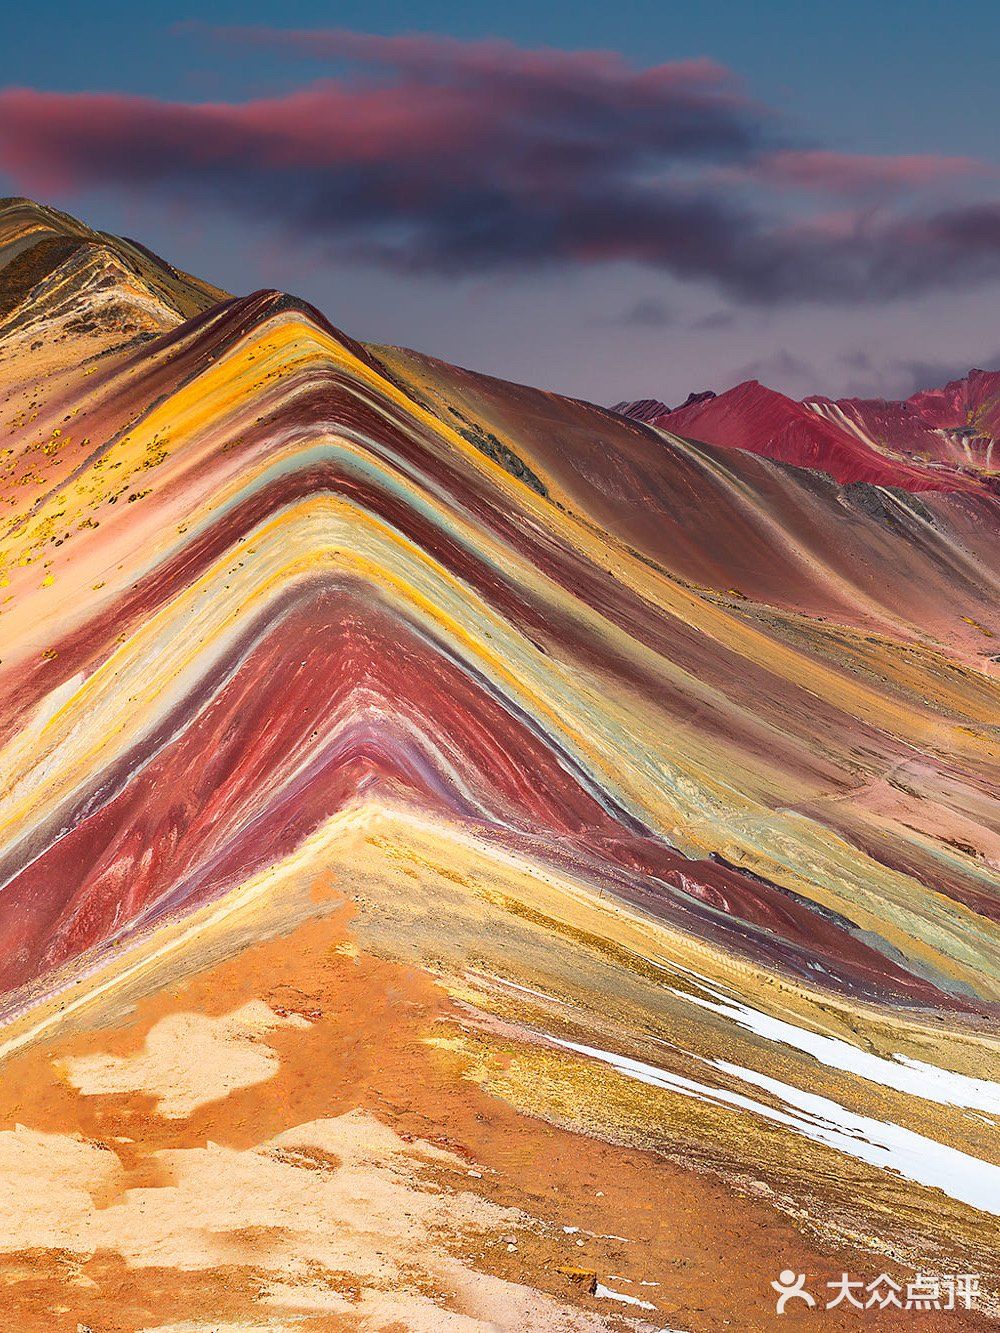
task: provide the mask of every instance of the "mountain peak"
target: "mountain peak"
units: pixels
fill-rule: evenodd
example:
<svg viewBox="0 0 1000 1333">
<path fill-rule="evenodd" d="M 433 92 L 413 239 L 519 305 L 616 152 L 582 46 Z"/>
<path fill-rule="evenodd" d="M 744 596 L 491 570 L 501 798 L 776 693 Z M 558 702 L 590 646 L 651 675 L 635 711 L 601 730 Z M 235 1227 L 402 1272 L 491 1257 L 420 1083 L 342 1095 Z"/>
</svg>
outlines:
<svg viewBox="0 0 1000 1333">
<path fill-rule="evenodd" d="M 914 491 L 966 489 L 972 477 L 992 471 L 994 441 L 1000 434 L 1000 372 L 975 370 L 941 388 L 921 391 L 904 400 L 829 398 L 817 394 L 798 401 L 751 378 L 721 393 L 691 394 L 680 407 L 657 412 L 658 399 L 618 404 L 613 410 L 662 430 L 713 446 L 739 449 L 794 466 L 823 471 L 841 484 L 862 481 Z"/>
<path fill-rule="evenodd" d="M 66 213 L 23 196 L 0 198 L 0 326 L 7 335 L 20 329 L 34 340 L 64 336 L 67 321 L 78 332 L 90 333 L 106 344 L 142 332 L 162 332 L 223 299 L 226 293 L 179 270 L 142 245 L 95 229 Z"/>
</svg>

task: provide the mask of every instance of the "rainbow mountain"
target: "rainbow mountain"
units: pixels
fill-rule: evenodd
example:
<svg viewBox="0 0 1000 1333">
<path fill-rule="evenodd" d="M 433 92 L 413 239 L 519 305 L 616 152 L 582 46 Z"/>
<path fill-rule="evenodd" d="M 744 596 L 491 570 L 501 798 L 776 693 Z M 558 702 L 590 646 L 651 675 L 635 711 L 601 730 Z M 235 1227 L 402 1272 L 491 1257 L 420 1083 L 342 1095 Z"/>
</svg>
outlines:
<svg viewBox="0 0 1000 1333">
<path fill-rule="evenodd" d="M 655 401 L 606 409 L 453 367 L 406 349 L 360 344 L 305 302 L 274 291 L 233 298 L 129 242 L 20 198 L 0 203 L 0 1008 L 3 1012 L 0 1171 L 17 1206 L 0 1236 L 7 1304 L 20 1328 L 641 1328 L 772 1328 L 774 1279 L 793 1259 L 818 1289 L 845 1270 L 906 1283 L 919 1271 L 980 1274 L 980 1311 L 955 1309 L 948 1326 L 984 1328 L 998 1287 L 1000 910 L 997 376 L 980 373 L 904 404 L 791 400 L 751 384 L 670 411 Z M 911 1326 L 892 1305 L 866 1313 L 874 1327 Z"/>
</svg>

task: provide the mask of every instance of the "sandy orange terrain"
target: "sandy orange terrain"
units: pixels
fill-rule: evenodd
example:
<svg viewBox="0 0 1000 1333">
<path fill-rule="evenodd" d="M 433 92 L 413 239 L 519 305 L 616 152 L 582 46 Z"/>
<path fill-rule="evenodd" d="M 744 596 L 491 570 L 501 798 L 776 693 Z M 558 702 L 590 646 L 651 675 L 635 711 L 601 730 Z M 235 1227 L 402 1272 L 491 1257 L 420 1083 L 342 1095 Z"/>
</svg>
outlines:
<svg viewBox="0 0 1000 1333">
<path fill-rule="evenodd" d="M 149 996 L 130 1017 L 43 1042 L 8 1061 L 0 1094 L 0 1161 L 5 1193 L 2 1278 L 7 1328 L 114 1333 L 144 1329 L 412 1329 L 667 1327 L 702 1330 L 816 1327 L 817 1321 L 773 1314 L 768 1281 L 790 1262 L 811 1274 L 816 1291 L 842 1271 L 870 1272 L 871 1256 L 812 1242 L 767 1207 L 661 1157 L 568 1132 L 522 1114 L 484 1091 L 469 1064 L 436 1039 L 474 1019 L 424 973 L 361 953 L 351 938 L 350 911 L 333 900 L 327 914 Z M 871 1310 L 863 1327 L 920 1327 L 918 1314 Z M 595 1281 L 656 1307 L 648 1312 L 587 1293 Z M 936 1315 L 949 1329 L 986 1327 L 982 1315 Z M 822 1328 L 856 1328 L 859 1314 L 828 1311 Z M 193 1035 L 195 1022 L 215 1036 Z M 247 1021 L 224 1026 L 235 1012 Z"/>
</svg>

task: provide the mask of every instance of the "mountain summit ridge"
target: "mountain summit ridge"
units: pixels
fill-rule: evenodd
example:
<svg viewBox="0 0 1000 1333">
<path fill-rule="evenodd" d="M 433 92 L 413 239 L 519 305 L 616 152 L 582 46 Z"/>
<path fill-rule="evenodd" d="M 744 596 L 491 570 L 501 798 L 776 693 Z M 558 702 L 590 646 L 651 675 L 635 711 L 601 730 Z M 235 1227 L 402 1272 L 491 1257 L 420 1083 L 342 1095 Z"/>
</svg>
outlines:
<svg viewBox="0 0 1000 1333">
<path fill-rule="evenodd" d="M 984 1123 L 1000 1106 L 995 1018 L 1000 1000 L 998 641 L 1000 500 L 985 473 L 883 455 L 864 439 L 864 410 L 792 402 L 753 383 L 679 408 L 689 437 L 577 400 L 476 373 L 404 348 L 357 343 L 306 300 L 269 290 L 228 297 L 127 242 L 17 200 L 0 217 L 0 267 L 16 300 L 0 331 L 0 1012 L 6 1054 L 0 1097 L 0 1183 L 11 1200 L 0 1237 L 5 1326 L 41 1333 L 74 1329 L 345 1328 L 637 1329 L 599 1304 L 623 1294 L 677 1329 L 746 1328 L 746 1273 L 780 1273 L 788 1255 L 814 1275 L 938 1270 L 988 1271 L 983 1215 L 999 1208 Z M 991 384 L 980 376 L 921 404 L 933 421 L 988 419 Z M 900 487 L 838 483 L 829 462 L 903 477 Z M 693 441 L 715 418 L 741 447 Z M 406 1155 L 421 1144 L 419 1174 L 402 1194 Z M 854 1326 L 833 1309 L 829 1333 Z"/>
<path fill-rule="evenodd" d="M 851 397 L 834 399 L 815 393 L 798 401 L 751 378 L 721 392 L 692 393 L 684 404 L 672 409 L 653 399 L 617 403 L 611 410 L 660 430 L 713 445 L 741 449 L 795 466 L 822 470 L 842 484 L 861 481 L 913 491 L 962 489 L 971 478 L 997 484 L 996 440 L 1000 434 L 1000 371 L 974 370 L 942 387 L 917 391 L 905 400 Z"/>
</svg>

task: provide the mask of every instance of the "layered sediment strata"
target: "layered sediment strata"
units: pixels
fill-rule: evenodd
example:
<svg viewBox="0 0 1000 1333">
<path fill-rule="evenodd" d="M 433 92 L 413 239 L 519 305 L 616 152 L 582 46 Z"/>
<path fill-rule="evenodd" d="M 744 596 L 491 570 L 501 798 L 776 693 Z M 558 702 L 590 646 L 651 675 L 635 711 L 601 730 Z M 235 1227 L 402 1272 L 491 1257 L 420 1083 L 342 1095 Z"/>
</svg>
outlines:
<svg viewBox="0 0 1000 1333">
<path fill-rule="evenodd" d="M 305 1327 L 361 1327 L 409 1299 L 407 1319 L 490 1320 L 513 1282 L 526 1327 L 590 1327 L 612 1309 L 561 1270 L 581 1267 L 611 1288 L 611 1255 L 574 1265 L 575 1242 L 518 1262 L 483 1248 L 520 1227 L 544 1226 L 527 1169 L 552 1141 L 594 1166 L 587 1185 L 622 1208 L 622 1226 L 599 1226 L 635 1241 L 641 1211 L 677 1207 L 670 1223 L 718 1207 L 741 1247 L 761 1214 L 824 1275 L 846 1265 L 981 1272 L 987 1302 L 996 1267 L 1000 842 L 997 838 L 997 498 L 988 464 L 880 456 L 890 475 L 840 476 L 836 450 L 792 459 L 741 438 L 717 441 L 460 370 L 404 350 L 361 346 L 304 303 L 270 291 L 229 299 L 114 237 L 94 328 L 73 332 L 65 310 L 93 303 L 89 273 L 29 257 L 71 225 L 17 201 L 0 214 L 7 302 L 27 319 L 0 328 L 0 514 L 0 907 L 3 1050 L 18 1079 L 6 1109 L 10 1176 L 45 1181 L 63 1157 L 81 1177 L 7 1253 L 26 1321 L 96 1310 L 108 1328 L 115 1289 L 140 1302 L 151 1267 L 178 1272 L 193 1293 L 193 1249 L 211 1253 L 216 1309 L 191 1296 L 189 1319 L 301 1318 Z M 367 1140 L 397 1188 L 413 1191 L 425 1268 L 397 1236 L 382 1269 L 317 1248 L 308 1217 L 345 1220 L 336 1171 L 352 1171 Z M 753 1294 L 699 1305 L 660 1249 L 653 1274 L 630 1267 L 619 1317 L 689 1328 L 770 1327 L 773 1271 L 755 1274 Z M 452 1150 L 451 1112 L 473 1089 L 525 1155 L 462 1181 L 470 1228 L 450 1231 L 425 1198 L 420 1172 Z M 403 1100 L 338 1093 L 347 1056 L 377 1068 L 384 1042 L 368 1018 L 370 969 L 421 996 L 408 1027 L 413 1073 Z M 124 1243 L 125 1213 L 97 1218 L 80 1193 L 156 1216 L 137 1248 Z M 326 1162 L 292 1178 L 304 1211 L 292 1220 L 261 1175 Z M 258 1211 L 228 1213 L 228 1172 L 242 1173 Z M 205 1136 L 253 1159 L 195 1160 Z M 212 1054 L 203 1082 L 182 1056 L 190 1040 Z M 616 1171 L 633 1184 L 635 1208 L 606 1185 Z M 346 902 L 351 937 L 323 935 Z M 333 1005 L 337 1043 L 312 1042 Z M 156 328 L 133 329 L 136 289 Z"/>
</svg>

